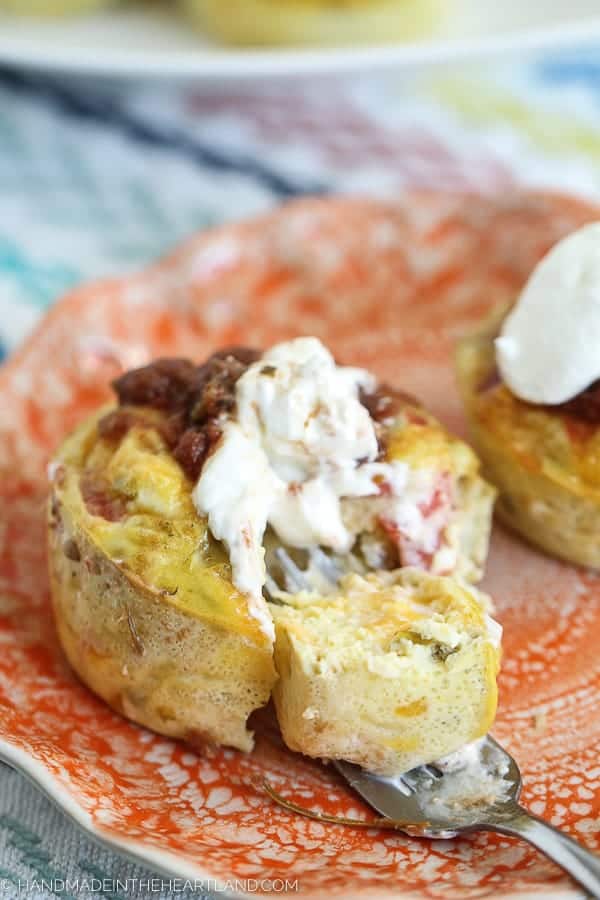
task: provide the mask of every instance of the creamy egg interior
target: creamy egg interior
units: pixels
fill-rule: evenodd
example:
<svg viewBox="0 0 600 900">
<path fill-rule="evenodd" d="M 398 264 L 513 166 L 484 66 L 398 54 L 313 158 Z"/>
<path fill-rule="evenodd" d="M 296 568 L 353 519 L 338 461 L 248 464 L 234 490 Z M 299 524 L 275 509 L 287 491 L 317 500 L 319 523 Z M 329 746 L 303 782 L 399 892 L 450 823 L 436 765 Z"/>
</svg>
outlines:
<svg viewBox="0 0 600 900">
<path fill-rule="evenodd" d="M 500 657 L 500 628 L 486 613 L 486 598 L 474 588 L 465 588 L 449 578 L 431 576 L 412 568 L 371 576 L 347 575 L 336 595 L 318 598 L 311 594 L 299 594 L 281 606 L 271 606 L 276 625 L 275 663 L 280 677 L 273 690 L 281 730 L 288 746 L 314 757 L 343 758 L 379 774 L 392 775 L 435 760 L 484 735 L 494 720 L 497 700 L 496 678 Z"/>
</svg>

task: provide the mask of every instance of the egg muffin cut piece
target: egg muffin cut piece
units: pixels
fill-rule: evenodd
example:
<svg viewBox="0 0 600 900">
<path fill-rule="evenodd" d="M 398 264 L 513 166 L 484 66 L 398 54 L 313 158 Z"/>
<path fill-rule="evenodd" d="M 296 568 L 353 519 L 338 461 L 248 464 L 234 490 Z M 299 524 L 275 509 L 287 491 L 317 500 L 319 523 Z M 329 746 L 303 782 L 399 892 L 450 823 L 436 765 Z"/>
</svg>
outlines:
<svg viewBox="0 0 600 900">
<path fill-rule="evenodd" d="M 495 510 L 501 520 L 532 543 L 552 555 L 585 566 L 600 568 L 600 427 L 574 416 L 565 408 L 533 404 L 520 399 L 500 380 L 496 368 L 494 341 L 507 310 L 503 309 L 487 321 L 479 331 L 462 339 L 458 345 L 456 359 L 458 378 L 473 442 L 483 463 L 485 474 L 500 492 Z"/>
<path fill-rule="evenodd" d="M 308 593 L 285 597 L 283 605 L 270 604 L 276 628 L 275 662 L 279 677 L 272 694 L 285 744 L 311 757 L 347 760 L 377 774 L 394 775 L 437 759 L 486 734 L 494 719 L 497 701 L 496 677 L 499 668 L 501 627 L 488 616 L 489 601 L 480 591 L 449 578 L 432 576 L 412 568 L 363 577 L 355 574 L 345 576 L 336 594 L 321 597 Z"/>
<path fill-rule="evenodd" d="M 102 410 L 67 439 L 52 467 L 52 487 L 49 505 L 49 560 L 53 603 L 59 637 L 71 666 L 89 687 L 125 716 L 160 733 L 185 739 L 195 745 L 224 744 L 248 751 L 253 747 L 252 735 L 246 728 L 247 715 L 267 702 L 275 677 L 271 640 L 255 616 L 249 613 L 247 598 L 232 585 L 229 559 L 191 503 L 191 485 L 168 449 L 160 432 L 162 417 L 154 410 L 136 411 L 137 421 L 118 442 L 99 437 L 97 422 L 107 411 Z"/>
</svg>

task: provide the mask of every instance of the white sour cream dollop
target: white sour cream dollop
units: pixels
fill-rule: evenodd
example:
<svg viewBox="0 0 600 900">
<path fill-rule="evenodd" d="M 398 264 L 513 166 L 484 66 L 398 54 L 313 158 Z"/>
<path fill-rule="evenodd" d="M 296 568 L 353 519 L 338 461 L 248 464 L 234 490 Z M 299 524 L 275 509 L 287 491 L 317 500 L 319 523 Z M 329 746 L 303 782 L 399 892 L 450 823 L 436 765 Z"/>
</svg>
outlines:
<svg viewBox="0 0 600 900">
<path fill-rule="evenodd" d="M 377 461 L 378 443 L 373 420 L 360 399 L 361 387 L 370 393 L 377 387 L 374 377 L 364 369 L 337 366 L 330 352 L 315 338 L 305 337 L 274 346 L 246 370 L 236 384 L 236 415 L 224 421 L 221 439 L 204 466 L 191 496 L 199 514 L 207 516 L 210 530 L 229 550 L 234 586 L 247 595 L 250 613 L 255 616 L 266 634 L 273 637 L 273 625 L 262 591 L 266 578 L 263 539 L 269 525 L 283 545 L 306 549 L 320 546 L 342 554 L 350 551 L 358 535 L 373 522 L 383 522 L 408 541 L 414 555 L 405 547 L 405 564 L 419 564 L 421 553 L 432 556 L 432 572 L 451 571 L 456 562 L 456 548 L 440 541 L 452 509 L 451 491 L 443 490 L 445 474 L 434 468 L 413 468 L 402 461 Z"/>
<path fill-rule="evenodd" d="M 236 385 L 237 415 L 225 423 L 221 440 L 205 464 L 193 492 L 193 501 L 199 513 L 207 516 L 211 532 L 228 547 L 235 586 L 248 595 L 251 613 L 259 619 L 265 631 L 272 635 L 273 625 L 261 592 L 266 579 L 262 540 L 268 523 L 285 545 L 304 548 L 319 545 L 344 553 L 351 548 L 355 536 L 344 526 L 340 498 L 371 496 L 380 491 L 373 479 L 387 466 L 374 462 L 379 449 L 372 419 L 358 397 L 361 386 L 370 391 L 376 386 L 372 374 L 357 368 L 337 366 L 330 352 L 315 338 L 300 338 L 275 346 L 248 368 Z"/>
<path fill-rule="evenodd" d="M 543 404 L 558 404 L 571 399 L 600 377 L 600 221 L 583 227 L 559 242 L 538 264 L 522 292 L 516 305 L 506 319 L 495 343 L 497 363 L 502 379 L 514 394 L 525 401 Z"/>
</svg>

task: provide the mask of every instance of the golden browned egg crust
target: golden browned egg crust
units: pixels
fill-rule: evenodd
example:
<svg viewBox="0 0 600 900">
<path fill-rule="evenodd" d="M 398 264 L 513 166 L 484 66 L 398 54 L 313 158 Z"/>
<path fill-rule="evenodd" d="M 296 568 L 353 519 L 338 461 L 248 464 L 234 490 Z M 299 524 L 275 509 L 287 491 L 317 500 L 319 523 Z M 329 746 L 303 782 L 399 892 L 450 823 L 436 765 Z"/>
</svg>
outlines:
<svg viewBox="0 0 600 900">
<path fill-rule="evenodd" d="M 193 22 L 197 22 L 203 31 L 214 34 L 218 39 L 227 43 L 255 46 L 266 45 L 355 45 L 367 42 L 380 44 L 392 41 L 415 39 L 435 30 L 452 10 L 451 0 L 338 0 L 334 3 L 329 0 L 227 0 L 180 0 L 181 5 Z"/>
<path fill-rule="evenodd" d="M 253 742 L 245 721 L 252 710 L 266 704 L 276 677 L 270 642 L 248 611 L 246 599 L 231 583 L 231 570 L 223 548 L 211 539 L 205 521 L 198 516 L 191 502 L 191 486 L 155 428 L 135 426 L 117 444 L 98 437 L 96 416 L 66 441 L 56 462 L 49 508 L 49 556 L 53 602 L 60 639 L 71 665 L 87 685 L 125 716 L 158 732 L 199 744 L 223 744 L 249 751 Z"/>
<path fill-rule="evenodd" d="M 24 16 L 43 17 L 51 18 L 86 13 L 111 4 L 111 0 L 0 0 L 0 10 Z"/>
</svg>

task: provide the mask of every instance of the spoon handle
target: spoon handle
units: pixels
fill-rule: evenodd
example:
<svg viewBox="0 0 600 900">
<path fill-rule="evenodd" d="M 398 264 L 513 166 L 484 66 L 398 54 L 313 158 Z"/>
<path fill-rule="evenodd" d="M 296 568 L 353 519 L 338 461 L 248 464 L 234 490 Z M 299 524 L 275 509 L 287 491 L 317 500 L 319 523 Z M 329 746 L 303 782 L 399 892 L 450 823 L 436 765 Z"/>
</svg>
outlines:
<svg viewBox="0 0 600 900">
<path fill-rule="evenodd" d="M 596 899 L 600 900 L 600 857 L 586 849 L 576 841 L 518 805 L 514 818 L 494 825 L 494 830 L 507 834 L 521 837 L 533 845 L 567 872 Z"/>
</svg>

